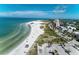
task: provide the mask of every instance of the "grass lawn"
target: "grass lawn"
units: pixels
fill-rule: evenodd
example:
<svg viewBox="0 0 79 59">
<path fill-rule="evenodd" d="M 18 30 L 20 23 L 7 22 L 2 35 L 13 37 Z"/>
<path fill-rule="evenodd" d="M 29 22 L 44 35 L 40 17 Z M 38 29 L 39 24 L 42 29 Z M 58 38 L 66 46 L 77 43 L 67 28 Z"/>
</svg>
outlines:
<svg viewBox="0 0 79 59">
<path fill-rule="evenodd" d="M 39 36 L 37 41 L 35 42 L 38 43 L 40 45 L 44 44 L 44 43 L 57 44 L 62 44 L 66 42 L 67 41 L 63 40 L 64 38 L 59 37 L 55 31 L 56 30 L 51 30 L 48 26 L 48 25 L 47 23 L 44 30 L 44 34 L 43 34 Z"/>
</svg>

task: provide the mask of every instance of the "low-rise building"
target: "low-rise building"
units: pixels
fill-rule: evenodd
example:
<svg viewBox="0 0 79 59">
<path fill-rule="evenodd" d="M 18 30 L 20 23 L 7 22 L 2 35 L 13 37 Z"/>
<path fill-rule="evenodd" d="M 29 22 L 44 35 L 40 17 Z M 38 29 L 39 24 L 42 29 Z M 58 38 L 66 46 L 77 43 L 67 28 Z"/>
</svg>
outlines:
<svg viewBox="0 0 79 59">
<path fill-rule="evenodd" d="M 74 33 L 74 37 L 78 42 L 79 40 L 79 32 L 75 31 Z"/>
<path fill-rule="evenodd" d="M 76 28 L 71 26 L 67 26 L 68 32 L 72 33 L 72 32 L 76 30 Z"/>
</svg>

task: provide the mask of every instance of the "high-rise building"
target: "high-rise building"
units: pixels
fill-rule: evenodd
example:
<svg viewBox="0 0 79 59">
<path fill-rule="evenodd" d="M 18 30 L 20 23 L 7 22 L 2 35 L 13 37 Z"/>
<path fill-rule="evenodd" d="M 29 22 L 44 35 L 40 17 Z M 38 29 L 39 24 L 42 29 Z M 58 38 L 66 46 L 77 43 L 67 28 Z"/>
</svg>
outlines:
<svg viewBox="0 0 79 59">
<path fill-rule="evenodd" d="M 57 19 L 55 20 L 56 24 L 56 27 L 59 27 L 60 26 L 60 22 L 59 19 Z"/>
</svg>

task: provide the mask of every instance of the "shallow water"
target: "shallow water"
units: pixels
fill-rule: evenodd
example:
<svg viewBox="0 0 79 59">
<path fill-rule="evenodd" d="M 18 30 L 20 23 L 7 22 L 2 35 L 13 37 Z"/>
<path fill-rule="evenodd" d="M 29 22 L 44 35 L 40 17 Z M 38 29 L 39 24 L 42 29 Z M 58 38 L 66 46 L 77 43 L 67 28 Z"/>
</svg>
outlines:
<svg viewBox="0 0 79 59">
<path fill-rule="evenodd" d="M 6 54 L 15 48 L 16 47 L 29 35 L 31 28 L 27 25 L 25 23 L 27 23 L 27 22 L 17 22 L 15 19 L 16 23 L 15 22 L 10 21 L 10 19 L 6 21 L 4 21 L 4 20 L 6 20 L 6 18 L 4 20 L 1 21 L 1 19 L 0 19 L 0 54 Z M 12 18 L 11 19 L 12 19 Z M 18 19 L 17 19 L 18 20 Z M 22 19 L 21 19 L 22 20 Z M 3 21 L 4 21 L 4 22 Z"/>
</svg>

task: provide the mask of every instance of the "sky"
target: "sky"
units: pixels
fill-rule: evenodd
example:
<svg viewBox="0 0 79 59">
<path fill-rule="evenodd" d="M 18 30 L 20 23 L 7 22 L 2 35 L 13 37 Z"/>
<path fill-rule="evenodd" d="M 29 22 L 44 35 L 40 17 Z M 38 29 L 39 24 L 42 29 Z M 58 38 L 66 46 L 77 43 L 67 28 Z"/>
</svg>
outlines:
<svg viewBox="0 0 79 59">
<path fill-rule="evenodd" d="M 69 18 L 73 19 L 74 18 L 79 19 L 79 4 L 0 4 L 0 17 L 20 17 L 33 18 Z"/>
</svg>

